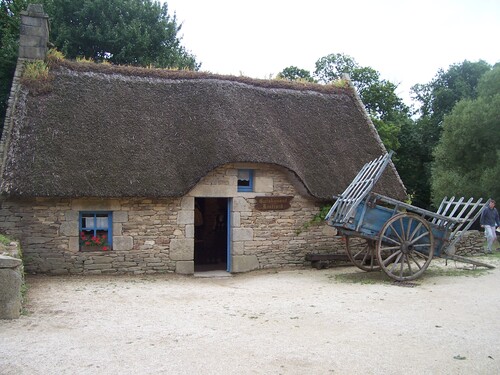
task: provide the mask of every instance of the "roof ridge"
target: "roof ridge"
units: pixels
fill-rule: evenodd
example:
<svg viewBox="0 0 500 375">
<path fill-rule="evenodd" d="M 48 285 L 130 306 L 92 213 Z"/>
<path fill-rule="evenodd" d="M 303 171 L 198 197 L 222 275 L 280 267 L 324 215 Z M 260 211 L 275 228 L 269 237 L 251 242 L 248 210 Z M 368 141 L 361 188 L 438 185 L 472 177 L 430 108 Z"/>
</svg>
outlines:
<svg viewBox="0 0 500 375">
<path fill-rule="evenodd" d="M 207 72 L 203 72 L 186 70 L 176 70 L 119 65 L 105 64 L 100 64 L 89 62 L 80 62 L 63 59 L 50 61 L 50 67 L 54 69 L 62 67 L 78 72 L 91 72 L 111 75 L 118 74 L 133 77 L 154 78 L 178 80 L 211 80 L 209 79 L 228 81 L 246 84 L 263 88 L 276 89 L 288 89 L 298 91 L 310 91 L 329 94 L 341 93 L 344 94 L 354 94 L 352 86 L 346 81 L 340 85 L 332 84 L 324 85 L 316 83 L 311 83 L 274 79 L 261 79 L 242 76 L 224 75 Z"/>
</svg>

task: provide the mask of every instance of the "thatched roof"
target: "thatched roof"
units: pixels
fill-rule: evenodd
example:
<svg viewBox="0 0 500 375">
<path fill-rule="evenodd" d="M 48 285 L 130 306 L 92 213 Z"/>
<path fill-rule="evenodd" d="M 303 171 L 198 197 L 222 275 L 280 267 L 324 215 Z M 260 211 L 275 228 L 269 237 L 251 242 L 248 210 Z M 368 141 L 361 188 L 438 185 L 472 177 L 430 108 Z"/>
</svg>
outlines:
<svg viewBox="0 0 500 375">
<path fill-rule="evenodd" d="M 16 92 L 17 98 L 10 121 L 5 127 L 3 138 L 8 140 L 3 161 L 1 191 L 4 195 L 34 197 L 178 197 L 187 193 L 201 178 L 214 169 L 225 164 L 243 162 L 275 164 L 286 168 L 295 174 L 313 197 L 327 199 L 342 192 L 365 162 L 372 160 L 385 152 L 379 138 L 352 88 L 213 75 L 203 73 L 118 67 L 94 64 L 81 64 L 63 61 L 51 67 L 51 82 L 42 90 L 21 84 Z M 400 199 L 404 198 L 404 188 L 392 165 L 378 184 L 377 192 Z"/>
</svg>

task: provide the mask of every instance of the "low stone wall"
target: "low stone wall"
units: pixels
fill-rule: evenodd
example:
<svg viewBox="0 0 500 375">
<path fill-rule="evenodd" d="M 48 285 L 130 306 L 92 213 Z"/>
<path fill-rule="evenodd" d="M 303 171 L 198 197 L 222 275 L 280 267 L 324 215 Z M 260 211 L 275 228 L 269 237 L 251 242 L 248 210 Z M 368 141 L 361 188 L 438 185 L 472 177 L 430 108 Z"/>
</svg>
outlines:
<svg viewBox="0 0 500 375">
<path fill-rule="evenodd" d="M 479 254 L 484 252 L 484 246 L 485 240 L 484 233 L 476 230 L 472 230 L 463 234 L 461 240 L 457 243 L 455 251 L 455 255 L 467 256 L 471 256 Z"/>
<path fill-rule="evenodd" d="M 12 242 L 8 245 L 0 245 L 0 319 L 15 319 L 20 317 L 22 305 L 22 286 L 24 283 L 24 279 L 23 264 L 21 258 L 21 254 L 19 246 L 17 242 Z"/>
</svg>

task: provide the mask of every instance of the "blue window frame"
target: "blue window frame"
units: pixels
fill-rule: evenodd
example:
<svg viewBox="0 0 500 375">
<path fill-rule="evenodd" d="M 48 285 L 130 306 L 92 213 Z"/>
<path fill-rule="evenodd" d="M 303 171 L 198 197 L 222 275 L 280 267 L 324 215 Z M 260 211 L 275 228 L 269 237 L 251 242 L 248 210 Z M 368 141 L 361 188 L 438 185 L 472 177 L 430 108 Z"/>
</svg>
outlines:
<svg viewBox="0 0 500 375">
<path fill-rule="evenodd" d="M 240 192 L 253 192 L 254 180 L 254 171 L 250 169 L 239 169 L 238 172 L 237 191 Z"/>
<path fill-rule="evenodd" d="M 80 212 L 79 219 L 80 250 L 93 251 L 106 251 L 112 249 L 112 212 L 90 211 L 92 212 Z"/>
</svg>

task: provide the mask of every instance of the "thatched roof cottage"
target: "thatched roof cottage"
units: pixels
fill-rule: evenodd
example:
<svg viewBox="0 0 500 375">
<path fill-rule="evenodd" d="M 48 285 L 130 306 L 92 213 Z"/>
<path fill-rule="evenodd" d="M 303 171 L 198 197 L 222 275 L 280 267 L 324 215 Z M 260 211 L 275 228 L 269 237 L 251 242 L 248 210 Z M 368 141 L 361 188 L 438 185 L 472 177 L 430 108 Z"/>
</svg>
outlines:
<svg viewBox="0 0 500 375">
<path fill-rule="evenodd" d="M 364 163 L 381 155 L 385 150 L 354 89 L 348 84 L 337 86 L 294 83 L 274 80 L 261 80 L 194 72 L 159 70 L 73 62 L 62 60 L 50 62 L 49 78 L 40 82 L 23 80 L 22 73 L 27 60 L 46 54 L 46 41 L 41 40 L 32 50 L 20 47 L 20 57 L 0 147 L 2 153 L 0 230 L 19 238 L 24 251 L 27 271 L 52 273 L 175 272 L 188 274 L 210 265 L 236 272 L 262 268 L 304 264 L 307 252 L 340 250 L 342 245 L 326 225 L 307 226 L 324 204 L 343 191 Z M 392 164 L 375 189 L 388 196 L 403 199 L 406 192 Z M 31 6 L 23 16 L 26 33 L 38 22 L 45 28 L 47 20 L 41 9 Z"/>
</svg>

